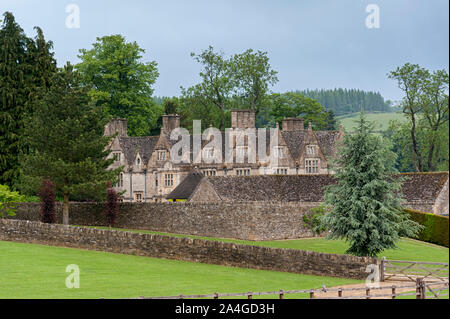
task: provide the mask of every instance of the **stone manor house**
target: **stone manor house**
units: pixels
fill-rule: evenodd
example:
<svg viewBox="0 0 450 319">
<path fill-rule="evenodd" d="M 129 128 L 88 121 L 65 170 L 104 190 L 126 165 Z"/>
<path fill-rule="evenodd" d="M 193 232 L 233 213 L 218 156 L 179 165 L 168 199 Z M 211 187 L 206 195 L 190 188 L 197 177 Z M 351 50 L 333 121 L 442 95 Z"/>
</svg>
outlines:
<svg viewBox="0 0 450 319">
<path fill-rule="evenodd" d="M 266 175 L 326 175 L 333 174 L 329 166 L 329 161 L 335 154 L 337 141 L 343 137 L 342 127 L 337 131 L 314 131 L 310 122 L 306 129 L 303 118 L 287 118 L 282 121 L 281 128 L 277 127 L 271 130 L 267 129 L 264 138 L 255 133 L 256 143 L 249 143 L 249 136 L 239 139 L 230 136 L 226 137 L 227 131 L 221 133 L 223 142 L 229 137 L 233 158 L 243 158 L 243 161 L 224 161 L 209 163 L 205 161 L 198 161 L 198 157 L 207 158 L 217 150 L 209 145 L 213 137 L 208 140 L 201 141 L 201 151 L 194 155 L 193 146 L 194 135 L 190 134 L 190 149 L 181 156 L 188 157 L 189 161 L 185 162 L 172 161 L 170 150 L 179 141 L 170 139 L 171 131 L 180 127 L 179 115 L 163 115 L 161 132 L 159 136 L 137 137 L 128 137 L 127 132 L 127 124 L 126 119 L 115 118 L 105 126 L 105 135 L 111 136 L 117 134 L 110 144 L 111 155 L 116 159 L 112 167 L 124 166 L 116 187 L 116 191 L 124 191 L 121 200 L 127 202 L 160 202 L 167 201 L 166 197 L 185 179 L 192 170 L 201 172 L 203 176 L 243 176 Z M 255 129 L 255 113 L 250 110 L 231 110 L 232 129 Z M 261 159 L 256 149 L 262 143 L 266 144 L 265 150 L 267 156 L 276 158 L 276 162 Z M 225 149 L 220 155 L 225 156 Z"/>
</svg>

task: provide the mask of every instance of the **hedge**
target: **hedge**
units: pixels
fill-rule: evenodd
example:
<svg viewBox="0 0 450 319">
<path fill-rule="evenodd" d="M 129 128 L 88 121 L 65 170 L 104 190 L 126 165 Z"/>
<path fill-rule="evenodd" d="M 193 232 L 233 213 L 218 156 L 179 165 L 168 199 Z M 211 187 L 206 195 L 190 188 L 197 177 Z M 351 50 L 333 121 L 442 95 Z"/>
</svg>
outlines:
<svg viewBox="0 0 450 319">
<path fill-rule="evenodd" d="M 405 209 L 405 212 L 408 213 L 411 219 L 426 227 L 418 234 L 417 239 L 423 241 L 445 246 L 449 248 L 449 217 L 442 216 L 424 212 L 409 209 Z"/>
</svg>

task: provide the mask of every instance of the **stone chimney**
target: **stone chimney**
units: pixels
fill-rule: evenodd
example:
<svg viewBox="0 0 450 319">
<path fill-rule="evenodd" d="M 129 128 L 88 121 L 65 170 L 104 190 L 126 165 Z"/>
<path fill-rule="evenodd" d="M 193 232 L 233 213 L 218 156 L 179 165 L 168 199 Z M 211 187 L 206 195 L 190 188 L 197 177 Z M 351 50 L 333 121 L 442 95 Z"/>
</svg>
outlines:
<svg viewBox="0 0 450 319">
<path fill-rule="evenodd" d="M 302 118 L 286 118 L 282 120 L 282 131 L 303 131 L 304 129 L 304 119 Z"/>
<path fill-rule="evenodd" d="M 231 127 L 234 128 L 239 128 L 243 129 L 250 128 L 255 128 L 255 112 L 251 110 L 247 109 L 234 109 L 236 110 L 231 110 Z"/>
<path fill-rule="evenodd" d="M 116 133 L 118 133 L 118 136 L 127 136 L 127 119 L 123 118 L 115 118 L 105 125 L 105 129 L 104 134 L 106 136 L 111 136 L 115 134 Z"/>
<path fill-rule="evenodd" d="M 180 126 L 180 116 L 177 114 L 171 114 L 167 115 L 163 115 L 162 118 L 162 129 L 161 127 L 162 132 L 168 133 L 169 134 L 171 133 L 173 129 L 181 127 Z"/>
</svg>

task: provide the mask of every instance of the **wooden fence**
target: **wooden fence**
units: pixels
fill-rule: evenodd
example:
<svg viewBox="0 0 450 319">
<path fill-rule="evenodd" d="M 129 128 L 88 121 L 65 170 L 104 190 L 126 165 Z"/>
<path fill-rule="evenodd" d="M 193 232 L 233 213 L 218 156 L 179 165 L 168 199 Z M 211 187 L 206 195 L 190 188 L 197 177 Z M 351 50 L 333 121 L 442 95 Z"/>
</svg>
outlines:
<svg viewBox="0 0 450 319">
<path fill-rule="evenodd" d="M 314 299 L 362 299 L 385 298 L 394 299 L 403 296 L 413 296 L 417 299 L 438 298 L 448 296 L 449 282 L 426 283 L 422 278 L 417 278 L 414 285 L 410 284 L 401 286 L 367 287 L 355 288 L 326 288 L 325 286 L 320 289 L 298 290 L 285 290 L 266 292 L 227 293 L 219 293 L 199 295 L 184 295 L 156 297 L 141 297 L 136 299 L 194 299 L 209 298 L 218 299 L 221 297 L 244 297 L 251 299 L 256 296 L 278 296 L 279 299 L 284 299 L 285 296 L 291 294 L 306 294 L 305 298 Z M 323 296 L 323 293 L 335 293 L 335 296 Z M 380 293 L 384 290 L 388 290 L 388 292 Z M 399 292 L 399 290 L 408 290 L 404 292 Z M 351 292 L 351 296 L 346 295 Z"/>
<path fill-rule="evenodd" d="M 448 282 L 449 278 L 449 263 L 427 262 L 408 261 L 396 260 L 388 260 L 383 256 L 380 266 L 380 281 L 404 280 L 411 281 L 415 281 L 419 277 L 423 278 L 424 281 L 431 282 Z"/>
</svg>

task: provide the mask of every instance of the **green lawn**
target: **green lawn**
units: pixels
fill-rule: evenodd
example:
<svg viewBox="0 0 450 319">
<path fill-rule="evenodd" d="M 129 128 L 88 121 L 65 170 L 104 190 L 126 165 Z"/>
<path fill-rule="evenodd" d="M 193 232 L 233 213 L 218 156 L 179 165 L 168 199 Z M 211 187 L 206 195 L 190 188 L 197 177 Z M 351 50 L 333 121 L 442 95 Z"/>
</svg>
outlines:
<svg viewBox="0 0 450 319">
<path fill-rule="evenodd" d="M 162 296 L 184 294 L 232 293 L 254 291 L 271 291 L 319 288 L 324 284 L 329 287 L 360 282 L 355 280 L 258 270 L 145 257 L 49 246 L 0 241 L 0 298 L 130 298 L 142 296 Z M 65 280 L 68 275 L 65 271 L 68 264 L 77 264 L 80 269 L 80 289 L 69 289 L 65 287 Z M 298 297 L 287 294 L 286 298 Z"/>
<path fill-rule="evenodd" d="M 196 238 L 217 241 L 232 242 L 242 244 L 261 246 L 280 248 L 286 248 L 306 250 L 327 253 L 344 254 L 349 246 L 344 240 L 328 240 L 324 238 L 315 238 L 288 240 L 262 241 L 249 241 L 230 239 L 207 237 L 189 235 L 173 234 L 141 230 L 134 230 L 115 228 L 113 229 L 118 230 L 155 234 L 178 237 L 183 237 Z M 398 249 L 384 251 L 378 257 L 384 256 L 388 259 L 401 260 L 418 261 L 449 262 L 449 249 L 445 247 L 432 244 L 411 239 L 403 238 L 398 244 Z M 109 229 L 106 227 L 96 227 L 103 229 Z"/>
<path fill-rule="evenodd" d="M 366 113 L 367 120 L 375 122 L 375 131 L 384 131 L 388 128 L 390 120 L 407 121 L 404 115 L 399 113 Z M 355 122 L 359 117 L 359 113 L 352 113 L 354 114 L 345 115 L 337 117 L 337 120 L 345 127 L 346 131 L 350 132 L 354 131 L 356 125 Z"/>
</svg>

